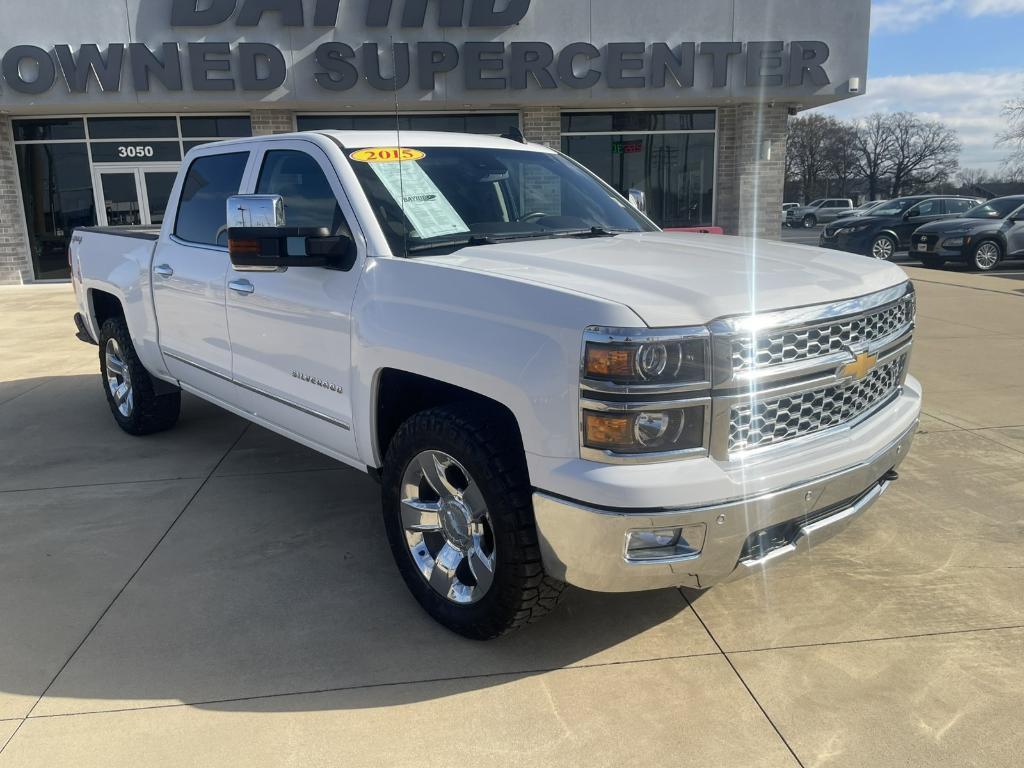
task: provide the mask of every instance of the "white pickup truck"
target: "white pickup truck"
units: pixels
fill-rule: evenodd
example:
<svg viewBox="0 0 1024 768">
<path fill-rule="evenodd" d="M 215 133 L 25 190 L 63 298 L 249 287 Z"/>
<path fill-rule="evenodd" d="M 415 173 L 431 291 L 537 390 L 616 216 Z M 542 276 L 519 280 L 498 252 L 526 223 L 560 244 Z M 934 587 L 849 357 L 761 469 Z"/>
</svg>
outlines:
<svg viewBox="0 0 1024 768">
<path fill-rule="evenodd" d="M 74 232 L 70 253 L 80 338 L 98 344 L 103 385 L 114 417 L 126 433 L 142 435 L 174 426 L 184 390 L 381 479 L 384 526 L 400 572 L 420 604 L 439 622 L 471 638 L 491 638 L 539 617 L 556 605 L 565 583 L 608 593 L 681 586 L 701 589 L 752 571 L 833 534 L 878 498 L 896 477 L 918 425 L 922 390 L 907 371 L 915 320 L 915 291 L 899 267 L 830 251 L 729 237 L 662 233 L 628 201 L 572 160 L 554 151 L 514 140 L 438 133 L 325 131 L 220 142 L 189 151 L 160 231 L 87 228 Z"/>
</svg>

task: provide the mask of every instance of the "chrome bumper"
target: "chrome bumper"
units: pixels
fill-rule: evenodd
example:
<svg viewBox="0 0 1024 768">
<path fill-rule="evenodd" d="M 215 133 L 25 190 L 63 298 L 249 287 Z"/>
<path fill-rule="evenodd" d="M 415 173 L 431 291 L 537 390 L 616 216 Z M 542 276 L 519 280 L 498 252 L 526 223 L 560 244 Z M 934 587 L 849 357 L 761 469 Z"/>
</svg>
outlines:
<svg viewBox="0 0 1024 768">
<path fill-rule="evenodd" d="M 892 482 L 892 472 L 906 456 L 919 424 L 915 423 L 869 461 L 830 475 L 748 499 L 736 499 L 707 506 L 660 510 L 603 510 L 536 491 L 533 500 L 544 568 L 550 575 L 581 588 L 603 592 L 629 592 L 680 586 L 704 588 L 754 572 L 768 564 L 821 542 L 840 531 L 879 498 Z M 667 559 L 638 561 L 627 558 L 626 539 L 630 531 L 672 528 L 704 524 L 704 541 L 699 553 Z M 755 536 L 770 529 L 775 542 L 770 548 L 750 546 Z"/>
</svg>

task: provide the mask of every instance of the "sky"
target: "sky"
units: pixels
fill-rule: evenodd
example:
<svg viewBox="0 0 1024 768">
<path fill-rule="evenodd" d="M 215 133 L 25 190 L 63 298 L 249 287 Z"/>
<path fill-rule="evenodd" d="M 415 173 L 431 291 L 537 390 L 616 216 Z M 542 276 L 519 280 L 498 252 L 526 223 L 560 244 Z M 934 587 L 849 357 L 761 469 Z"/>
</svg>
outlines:
<svg viewBox="0 0 1024 768">
<path fill-rule="evenodd" d="M 1011 98 L 1024 98 L 1024 0 L 873 0 L 868 83 L 865 95 L 819 110 L 843 119 L 858 117 L 877 111 L 914 111 L 945 122 L 958 130 L 963 144 L 961 167 L 981 168 L 997 173 L 1009 150 L 995 147 L 996 137 L 1007 125 L 1000 108 Z"/>
</svg>

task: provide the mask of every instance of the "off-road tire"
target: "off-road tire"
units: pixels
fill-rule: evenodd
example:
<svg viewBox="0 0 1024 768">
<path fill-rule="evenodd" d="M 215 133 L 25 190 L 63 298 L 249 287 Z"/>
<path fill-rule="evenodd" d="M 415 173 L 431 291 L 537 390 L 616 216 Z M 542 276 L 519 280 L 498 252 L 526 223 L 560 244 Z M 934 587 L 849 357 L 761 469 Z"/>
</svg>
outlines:
<svg viewBox="0 0 1024 768">
<path fill-rule="evenodd" d="M 410 591 L 430 616 L 453 632 L 478 641 L 492 639 L 536 621 L 556 607 L 566 585 L 544 573 L 532 505 L 532 492 L 524 455 L 514 424 L 496 408 L 470 402 L 429 409 L 410 417 L 397 431 L 387 450 L 382 475 L 382 500 L 385 528 L 396 564 Z M 423 451 L 443 451 L 463 465 L 481 489 L 493 529 L 495 545 L 494 581 L 485 595 L 477 603 L 458 605 L 437 594 L 417 569 L 407 546 L 401 513 L 402 476 L 410 462 Z"/>
<path fill-rule="evenodd" d="M 125 320 L 120 317 L 107 319 L 101 326 L 98 343 L 103 389 L 113 416 L 120 427 L 131 435 L 142 436 L 167 430 L 174 426 L 179 417 L 181 395 L 180 390 L 157 395 L 154 380 L 138 358 Z M 122 415 L 107 384 L 107 370 L 105 350 L 109 339 L 115 339 L 122 353 L 133 392 L 134 407 L 128 416 Z"/>
</svg>

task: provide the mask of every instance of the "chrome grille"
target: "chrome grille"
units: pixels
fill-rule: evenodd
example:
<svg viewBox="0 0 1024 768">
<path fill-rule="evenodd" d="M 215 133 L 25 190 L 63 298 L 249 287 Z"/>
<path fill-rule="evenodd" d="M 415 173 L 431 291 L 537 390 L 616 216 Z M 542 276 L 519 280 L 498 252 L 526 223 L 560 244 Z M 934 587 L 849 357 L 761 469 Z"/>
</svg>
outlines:
<svg viewBox="0 0 1024 768">
<path fill-rule="evenodd" d="M 909 353 L 904 353 L 877 368 L 860 381 L 848 382 L 785 396 L 736 404 L 731 408 L 728 447 L 730 453 L 766 446 L 807 435 L 849 422 L 887 401 L 900 389 Z"/>
<path fill-rule="evenodd" d="M 731 344 L 731 360 L 734 372 L 739 372 L 808 360 L 887 337 L 908 326 L 913 322 L 915 313 L 914 294 L 909 294 L 898 301 L 871 313 L 798 329 L 774 329 L 755 337 L 744 335 L 734 337 Z"/>
</svg>

